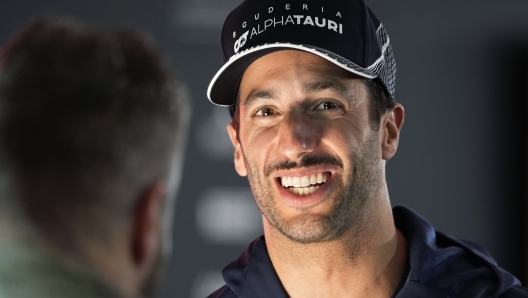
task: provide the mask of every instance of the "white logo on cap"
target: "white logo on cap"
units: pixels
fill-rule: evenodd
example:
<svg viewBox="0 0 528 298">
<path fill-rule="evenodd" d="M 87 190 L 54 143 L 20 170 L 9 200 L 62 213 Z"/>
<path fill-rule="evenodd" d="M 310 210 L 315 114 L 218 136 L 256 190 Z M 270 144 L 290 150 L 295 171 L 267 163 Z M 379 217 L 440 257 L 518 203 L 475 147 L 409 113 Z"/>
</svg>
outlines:
<svg viewBox="0 0 528 298">
<path fill-rule="evenodd" d="M 239 37 L 239 39 L 235 42 L 234 47 L 234 53 L 238 53 L 239 49 L 244 46 L 247 40 L 247 35 L 248 37 L 249 30 L 247 31 Z"/>
</svg>

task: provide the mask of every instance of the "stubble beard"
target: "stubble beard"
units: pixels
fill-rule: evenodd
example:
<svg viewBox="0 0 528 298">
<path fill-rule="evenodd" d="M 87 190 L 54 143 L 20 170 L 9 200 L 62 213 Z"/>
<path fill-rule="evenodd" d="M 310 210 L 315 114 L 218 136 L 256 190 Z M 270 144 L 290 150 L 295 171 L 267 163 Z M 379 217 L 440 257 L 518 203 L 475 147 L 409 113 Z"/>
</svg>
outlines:
<svg viewBox="0 0 528 298">
<path fill-rule="evenodd" d="M 372 131 L 367 140 L 350 154 L 351 171 L 344 173 L 342 181 L 336 181 L 334 204 L 327 215 L 315 215 L 310 213 L 310 208 L 300 208 L 301 214 L 287 221 L 280 213 L 276 205 L 276 200 L 269 190 L 274 187 L 269 177 L 262 177 L 255 164 L 250 164 L 244 156 L 248 169 L 248 179 L 257 204 L 262 213 L 273 228 L 292 241 L 299 243 L 317 243 L 334 241 L 341 238 L 352 229 L 354 235 L 361 234 L 366 220 L 364 211 L 366 204 L 379 185 L 382 172 L 379 156 L 378 134 Z M 314 158 L 322 161 L 330 159 L 341 161 L 336 157 L 325 155 L 320 155 Z M 283 162 L 286 167 L 293 168 L 292 162 Z"/>
</svg>

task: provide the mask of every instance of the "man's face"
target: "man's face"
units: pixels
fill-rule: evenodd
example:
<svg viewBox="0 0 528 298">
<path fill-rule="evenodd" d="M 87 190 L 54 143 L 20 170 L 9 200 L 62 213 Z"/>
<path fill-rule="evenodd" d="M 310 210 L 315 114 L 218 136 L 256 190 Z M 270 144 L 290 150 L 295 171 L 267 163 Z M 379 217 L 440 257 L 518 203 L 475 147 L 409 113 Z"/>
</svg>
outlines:
<svg viewBox="0 0 528 298">
<path fill-rule="evenodd" d="M 270 225 L 292 240 L 303 243 L 329 241 L 338 238 L 355 225 L 359 232 L 365 203 L 379 187 L 383 174 L 383 164 L 378 133 L 372 130 L 369 123 L 368 107 L 369 103 L 367 90 L 361 80 L 320 57 L 305 52 L 288 50 L 269 54 L 252 63 L 245 73 L 240 83 L 239 122 L 238 133 L 231 124 L 228 129 L 235 148 L 235 167 L 240 175 L 247 175 L 258 206 Z"/>
</svg>

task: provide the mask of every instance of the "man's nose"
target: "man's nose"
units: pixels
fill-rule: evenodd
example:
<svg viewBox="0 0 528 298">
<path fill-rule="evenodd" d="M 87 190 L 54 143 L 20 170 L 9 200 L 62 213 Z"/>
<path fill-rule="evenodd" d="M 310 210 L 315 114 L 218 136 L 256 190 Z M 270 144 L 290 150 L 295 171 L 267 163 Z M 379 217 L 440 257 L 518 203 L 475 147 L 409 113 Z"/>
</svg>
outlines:
<svg viewBox="0 0 528 298">
<path fill-rule="evenodd" d="M 279 142 L 278 147 L 279 153 L 291 160 L 294 161 L 298 159 L 305 154 L 311 152 L 316 148 L 318 141 L 318 131 L 316 123 L 303 111 L 291 111 L 281 124 L 278 131 L 279 135 Z"/>
</svg>

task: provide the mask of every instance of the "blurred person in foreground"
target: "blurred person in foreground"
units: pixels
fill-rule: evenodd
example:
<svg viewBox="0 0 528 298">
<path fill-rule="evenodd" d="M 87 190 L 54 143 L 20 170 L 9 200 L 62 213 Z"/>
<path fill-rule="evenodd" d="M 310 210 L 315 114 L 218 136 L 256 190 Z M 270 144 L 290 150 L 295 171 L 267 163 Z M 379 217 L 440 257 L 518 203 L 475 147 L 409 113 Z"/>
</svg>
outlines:
<svg viewBox="0 0 528 298">
<path fill-rule="evenodd" d="M 405 207 L 391 208 L 385 174 L 386 162 L 396 154 L 404 118 L 404 108 L 395 99 L 395 77 L 396 67 L 389 38 L 383 26 L 362 0 L 340 0 L 332 1 L 312 0 L 294 1 L 266 0 L 246 0 L 228 16 L 223 28 L 222 45 L 226 62 L 209 84 L 208 97 L 215 104 L 229 107 L 233 118 L 227 129 L 235 148 L 234 161 L 237 173 L 247 177 L 257 204 L 263 215 L 264 235 L 250 244 L 242 255 L 224 269 L 223 276 L 226 284 L 209 297 L 303 297 L 439 297 L 528 297 L 528 289 L 522 288 L 516 278 L 499 267 L 491 256 L 478 245 L 451 237 L 436 231 L 423 217 Z"/>
<path fill-rule="evenodd" d="M 147 38 L 133 31 L 92 29 L 71 19 L 40 19 L 30 24 L 16 34 L 1 48 L 0 99 L 0 297 L 153 297 L 163 271 L 163 265 L 171 251 L 171 229 L 175 195 L 178 187 L 189 109 L 187 99 L 179 83 L 169 70 L 167 62 Z"/>
</svg>

